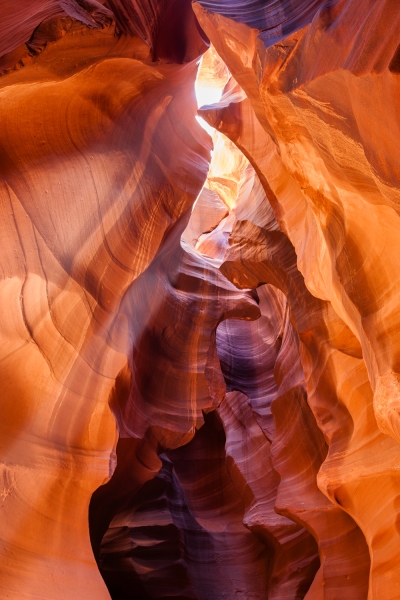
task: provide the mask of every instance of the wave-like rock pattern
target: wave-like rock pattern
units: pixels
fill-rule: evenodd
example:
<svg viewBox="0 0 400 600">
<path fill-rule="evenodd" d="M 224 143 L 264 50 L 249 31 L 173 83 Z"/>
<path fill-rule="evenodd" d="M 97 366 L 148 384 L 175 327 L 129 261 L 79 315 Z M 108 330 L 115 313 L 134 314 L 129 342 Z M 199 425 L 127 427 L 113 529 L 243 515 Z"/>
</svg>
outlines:
<svg viewBox="0 0 400 600">
<path fill-rule="evenodd" d="M 283 233 L 272 234 L 238 222 L 230 238 L 231 247 L 221 268 L 230 279 L 246 288 L 269 282 L 286 293 L 300 339 L 300 355 L 305 375 L 309 404 L 330 448 L 326 458 L 313 477 L 328 500 L 354 518 L 364 534 L 371 558 L 368 598 L 395 598 L 399 597 L 395 526 L 397 508 L 384 513 L 378 506 L 394 506 L 399 483 L 394 464 L 398 455 L 397 410 L 397 309 L 397 202 L 398 188 L 396 154 L 391 150 L 399 118 L 393 116 L 394 127 L 388 131 L 388 116 L 396 110 L 391 99 L 398 85 L 395 65 L 398 33 L 389 28 L 387 37 L 378 36 L 385 15 L 395 22 L 399 15 L 391 3 L 346 2 L 317 13 L 310 25 L 270 48 L 258 42 L 260 32 L 241 23 L 240 15 L 232 19 L 196 8 L 199 19 L 226 64 L 244 90 L 249 99 L 230 102 L 229 97 L 218 107 L 206 107 L 201 116 L 236 143 L 256 169 Z M 290 279 L 283 273 L 288 235 L 298 256 L 293 256 Z M 319 581 L 317 577 L 310 591 L 329 597 L 327 576 L 332 569 Z M 346 584 L 349 597 L 366 597 L 366 583 L 360 575 L 356 593 Z M 291 287 L 298 268 L 304 277 L 306 288 Z M 358 533 L 357 548 L 365 555 L 365 543 Z M 392 472 L 390 490 L 381 483 Z M 352 557 L 344 544 L 349 569 Z M 339 38 L 349 36 L 339 51 Z M 379 144 L 372 128 L 380 129 Z M 240 45 L 238 39 L 246 39 L 248 43 Z M 357 11 L 358 19 L 349 18 Z"/>
<path fill-rule="evenodd" d="M 190 0 L 155 1 L 151 0 L 108 0 L 107 2 L 95 0 L 24 0 L 15 4 L 3 2 L 0 8 L 0 19 L 2 23 L 2 34 L 0 40 L 0 72 L 23 67 L 49 43 L 65 34 L 64 28 L 78 22 L 92 29 L 114 26 L 117 32 L 129 37 L 138 37 L 146 43 L 154 61 L 179 64 L 192 61 L 205 52 L 209 44 L 209 40 L 200 27 L 192 10 Z"/>
<path fill-rule="evenodd" d="M 400 596 L 398 533 L 399 457 L 399 236 L 398 93 L 400 12 L 392 0 L 271 0 L 201 0 L 192 6 L 190 0 L 36 0 L 1 6 L 0 65 L 0 227 L 3 243 L 0 265 L 2 419 L 0 425 L 1 472 L 0 595 L 11 600 L 89 598 L 97 599 L 254 600 L 397 600 Z M 219 102 L 202 107 L 198 114 L 213 128 L 212 142 L 196 121 L 195 81 L 198 61 L 212 40 L 201 66 L 196 89 L 206 97 L 214 85 L 223 93 Z"/>
<path fill-rule="evenodd" d="M 321 593 L 322 582 L 325 597 L 334 598 L 339 592 L 349 598 L 363 598 L 367 594 L 369 562 L 368 549 L 363 536 L 354 521 L 331 503 L 318 489 L 316 483 L 317 475 L 327 452 L 326 444 L 305 401 L 305 381 L 299 354 L 299 338 L 306 347 L 318 345 L 318 356 L 325 357 L 330 351 L 330 338 L 326 331 L 327 319 L 331 330 L 342 329 L 340 342 L 346 352 L 353 337 L 343 325 L 339 328 L 337 324 L 339 320 L 328 305 L 314 298 L 305 287 L 303 278 L 297 269 L 294 251 L 286 236 L 280 231 L 271 213 L 266 213 L 262 221 L 262 210 L 255 211 L 248 197 L 244 206 L 239 202 L 236 210 L 239 216 L 232 229 L 229 240 L 230 247 L 220 268 L 238 287 L 257 287 L 263 283 L 271 283 L 277 287 L 266 286 L 259 287 L 261 319 L 247 326 L 243 323 L 223 322 L 217 330 L 217 341 L 222 369 L 229 389 L 246 393 L 256 421 L 272 445 L 272 466 L 282 479 L 273 499 L 272 508 L 305 526 L 314 536 L 320 549 L 321 568 L 307 597 L 312 598 Z M 286 562 L 286 576 L 295 562 L 293 558 Z M 256 205 L 264 199 L 261 194 L 252 199 Z M 281 584 L 276 591 L 278 597 L 285 593 Z M 257 215 L 258 226 L 251 222 L 252 214 Z M 354 555 L 349 557 L 347 548 L 353 546 Z M 313 374 L 319 373 L 317 366 L 312 365 Z M 271 494 L 274 487 L 270 482 L 267 486 Z M 340 535 L 334 535 L 335 526 L 340 530 Z M 295 442 L 297 446 L 296 454 L 291 451 Z M 291 416 L 289 429 L 287 421 L 288 412 Z M 294 597 L 293 588 L 286 597 Z M 246 471 L 247 482 L 251 473 L 250 469 Z M 327 386 L 319 393 L 326 394 Z M 264 518 L 264 528 L 269 521 Z M 300 551 L 297 558 L 305 556 Z M 285 295 L 279 294 L 278 287 Z M 286 297 L 288 304 L 281 299 Z M 309 398 L 314 401 L 315 394 Z"/>
<path fill-rule="evenodd" d="M 193 90 L 197 67 L 195 63 L 162 65 L 150 62 L 150 50 L 138 37 L 115 35 L 115 24 L 92 29 L 69 16 L 40 26 L 35 35 L 47 30 L 56 34 L 22 68 L 10 71 L 1 78 L 0 101 L 1 238 L 2 242 L 0 298 L 2 310 L 1 343 L 2 416 L 1 423 L 1 559 L 0 596 L 12 598 L 109 598 L 96 566 L 89 541 L 87 510 L 92 493 L 114 470 L 115 421 L 108 404 L 118 374 L 124 371 L 137 329 L 131 310 L 131 286 L 150 265 L 176 224 L 188 219 L 192 205 L 203 184 L 208 166 L 210 145 L 207 136 L 195 121 L 196 104 Z M 146 469 L 134 471 L 139 484 L 158 473 L 157 456 Z M 141 458 L 141 449 L 130 448 L 128 454 Z M 116 385 L 124 387 L 122 374 Z"/>
<path fill-rule="evenodd" d="M 266 44 L 273 45 L 310 23 L 318 11 L 322 8 L 329 11 L 331 6 L 335 4 L 336 0 L 274 0 L 267 2 L 263 0 L 232 0 L 225 2 L 218 0 L 199 0 L 202 7 L 212 13 L 229 18 L 258 30 L 259 36 Z"/>
</svg>

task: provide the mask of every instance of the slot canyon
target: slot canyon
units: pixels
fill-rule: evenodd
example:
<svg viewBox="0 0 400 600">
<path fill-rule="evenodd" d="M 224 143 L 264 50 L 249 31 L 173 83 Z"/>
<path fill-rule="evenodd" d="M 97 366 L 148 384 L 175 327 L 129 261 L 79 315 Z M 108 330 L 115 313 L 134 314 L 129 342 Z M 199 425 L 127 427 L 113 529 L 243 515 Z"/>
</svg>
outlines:
<svg viewBox="0 0 400 600">
<path fill-rule="evenodd" d="M 400 2 L 393 0 L 0 0 L 0 600 L 400 600 Z"/>
</svg>

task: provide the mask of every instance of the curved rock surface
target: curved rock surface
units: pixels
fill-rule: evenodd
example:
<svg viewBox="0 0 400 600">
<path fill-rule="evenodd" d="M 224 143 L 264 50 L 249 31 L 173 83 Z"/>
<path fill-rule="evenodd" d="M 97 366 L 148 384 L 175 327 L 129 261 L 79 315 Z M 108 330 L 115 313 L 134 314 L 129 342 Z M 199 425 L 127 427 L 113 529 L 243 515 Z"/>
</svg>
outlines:
<svg viewBox="0 0 400 600">
<path fill-rule="evenodd" d="M 400 8 L 392 0 L 200 0 L 192 5 L 190 0 L 26 0 L 0 5 L 0 228 L 2 242 L 0 288 L 1 389 L 0 452 L 0 596 L 8 599 L 219 600 L 396 600 L 400 598 L 398 526 L 400 486 L 399 243 L 399 136 Z"/>
<path fill-rule="evenodd" d="M 327 499 L 356 520 L 368 543 L 371 562 L 368 598 L 399 598 L 395 528 L 396 510 L 384 516 L 381 507 L 395 503 L 399 482 L 395 466 L 398 455 L 396 397 L 397 310 L 396 305 L 398 273 L 397 158 L 391 148 L 397 135 L 398 111 L 395 98 L 398 81 L 396 66 L 397 30 L 389 28 L 385 37 L 379 36 L 385 17 L 396 23 L 400 15 L 390 2 L 365 3 L 339 2 L 316 11 L 304 28 L 292 31 L 285 40 L 274 44 L 263 35 L 268 21 L 242 22 L 239 12 L 233 19 L 220 13 L 218 5 L 210 3 L 195 7 L 201 24 L 247 97 L 238 102 L 227 93 L 218 107 L 206 107 L 201 116 L 236 143 L 256 169 L 283 233 L 270 233 L 247 222 L 239 222 L 234 226 L 221 269 L 233 282 L 247 288 L 271 282 L 286 294 L 300 342 L 300 357 L 304 372 L 309 404 L 330 448 L 315 480 Z M 310 591 L 329 597 L 328 574 L 321 581 L 316 578 Z M 295 249 L 290 267 L 288 237 Z M 389 488 L 381 484 L 391 472 Z M 388 127 L 389 114 L 393 116 L 393 127 Z M 276 426 L 280 416 L 272 409 Z"/>
<path fill-rule="evenodd" d="M 115 25 L 106 23 L 99 30 L 63 16 L 41 24 L 30 39 L 47 36 L 41 52 L 33 53 L 25 67 L 7 72 L 0 80 L 1 208 L 1 231 L 3 250 L 1 258 L 2 356 L 1 476 L 2 480 L 1 559 L 0 596 L 12 598 L 71 598 L 71 593 L 81 598 L 108 598 L 108 594 L 93 559 L 87 522 L 88 505 L 93 491 L 112 474 L 117 430 L 108 402 L 118 374 L 125 368 L 138 332 L 131 311 L 133 284 L 152 262 L 176 224 L 186 220 L 207 174 L 210 146 L 206 133 L 195 123 L 196 103 L 193 90 L 197 67 L 193 61 L 183 65 L 152 63 L 148 48 L 139 37 L 115 35 Z"/>
</svg>

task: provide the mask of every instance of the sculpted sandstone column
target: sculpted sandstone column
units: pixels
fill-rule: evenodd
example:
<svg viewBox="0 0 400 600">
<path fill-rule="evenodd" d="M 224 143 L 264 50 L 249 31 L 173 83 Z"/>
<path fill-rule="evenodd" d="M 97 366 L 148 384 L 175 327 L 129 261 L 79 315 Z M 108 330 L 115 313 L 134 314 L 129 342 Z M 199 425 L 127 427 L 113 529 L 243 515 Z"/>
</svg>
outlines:
<svg viewBox="0 0 400 600">
<path fill-rule="evenodd" d="M 195 5 L 202 26 L 249 99 L 223 97 L 219 107 L 206 107 L 202 116 L 236 143 L 257 170 L 280 227 L 294 245 L 298 267 L 311 294 L 327 305 L 322 314 L 328 330 L 317 344 L 308 330 L 300 335 L 300 348 L 310 407 L 331 448 L 318 476 L 319 489 L 357 521 L 367 540 L 372 558 L 368 598 L 398 598 L 399 590 L 397 531 L 399 482 L 397 468 L 399 452 L 398 417 L 398 260 L 399 226 L 398 215 L 399 185 L 396 143 L 399 123 L 398 98 L 398 9 L 390 2 L 338 2 L 322 8 L 319 3 L 308 3 L 314 12 L 306 12 L 307 3 L 297 3 L 298 15 L 288 1 L 246 11 L 247 2 L 238 2 L 228 10 L 212 0 Z M 256 272 L 251 264 L 255 244 L 265 249 L 270 263 L 270 243 L 263 232 L 253 232 L 244 224 L 234 232 L 238 236 L 231 241 L 242 264 L 235 267 L 234 277 L 242 276 L 242 286 L 253 287 L 246 272 Z M 290 310 L 300 309 L 299 299 L 294 297 Z M 257 283 L 265 283 L 265 274 Z"/>
<path fill-rule="evenodd" d="M 55 3 L 55 16 L 40 9 L 21 38 L 18 53 L 6 45 L 3 65 L 8 69 L 0 80 L 0 226 L 2 243 L 0 292 L 1 390 L 0 596 L 14 599 L 109 598 L 91 551 L 88 528 L 88 504 L 93 491 L 113 473 L 116 426 L 108 402 L 117 375 L 125 365 L 132 346 L 132 326 L 120 306 L 134 282 L 150 265 L 170 228 L 190 209 L 206 177 L 210 147 L 207 136 L 195 122 L 194 82 L 197 64 L 153 63 L 149 46 L 131 32 L 123 35 L 110 10 L 95 2 L 70 2 Z M 181 38 L 181 62 L 194 59 L 205 47 L 199 35 L 189 36 L 195 50 Z M 147 41 L 154 46 L 163 30 L 160 25 Z M 103 17 L 97 21 L 89 14 L 92 9 Z M 18 28 L 18 12 L 9 27 Z M 31 3 L 30 10 L 34 13 L 38 3 Z"/>
</svg>

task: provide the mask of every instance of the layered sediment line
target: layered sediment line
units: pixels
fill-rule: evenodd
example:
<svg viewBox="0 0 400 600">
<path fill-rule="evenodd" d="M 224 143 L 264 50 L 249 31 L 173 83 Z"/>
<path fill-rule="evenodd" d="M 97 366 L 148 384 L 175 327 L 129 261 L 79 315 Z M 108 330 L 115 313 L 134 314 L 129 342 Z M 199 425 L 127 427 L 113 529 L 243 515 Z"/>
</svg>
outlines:
<svg viewBox="0 0 400 600">
<path fill-rule="evenodd" d="M 192 5 L 189 0 L 37 0 L 0 7 L 0 230 L 3 242 L 0 260 L 1 351 L 0 494 L 0 596 L 13 600 L 85 598 L 123 600 L 175 599 L 180 600 L 396 600 L 400 599 L 398 538 L 400 429 L 399 412 L 399 167 L 398 162 L 400 9 L 391 1 L 200 0 Z"/>
</svg>

